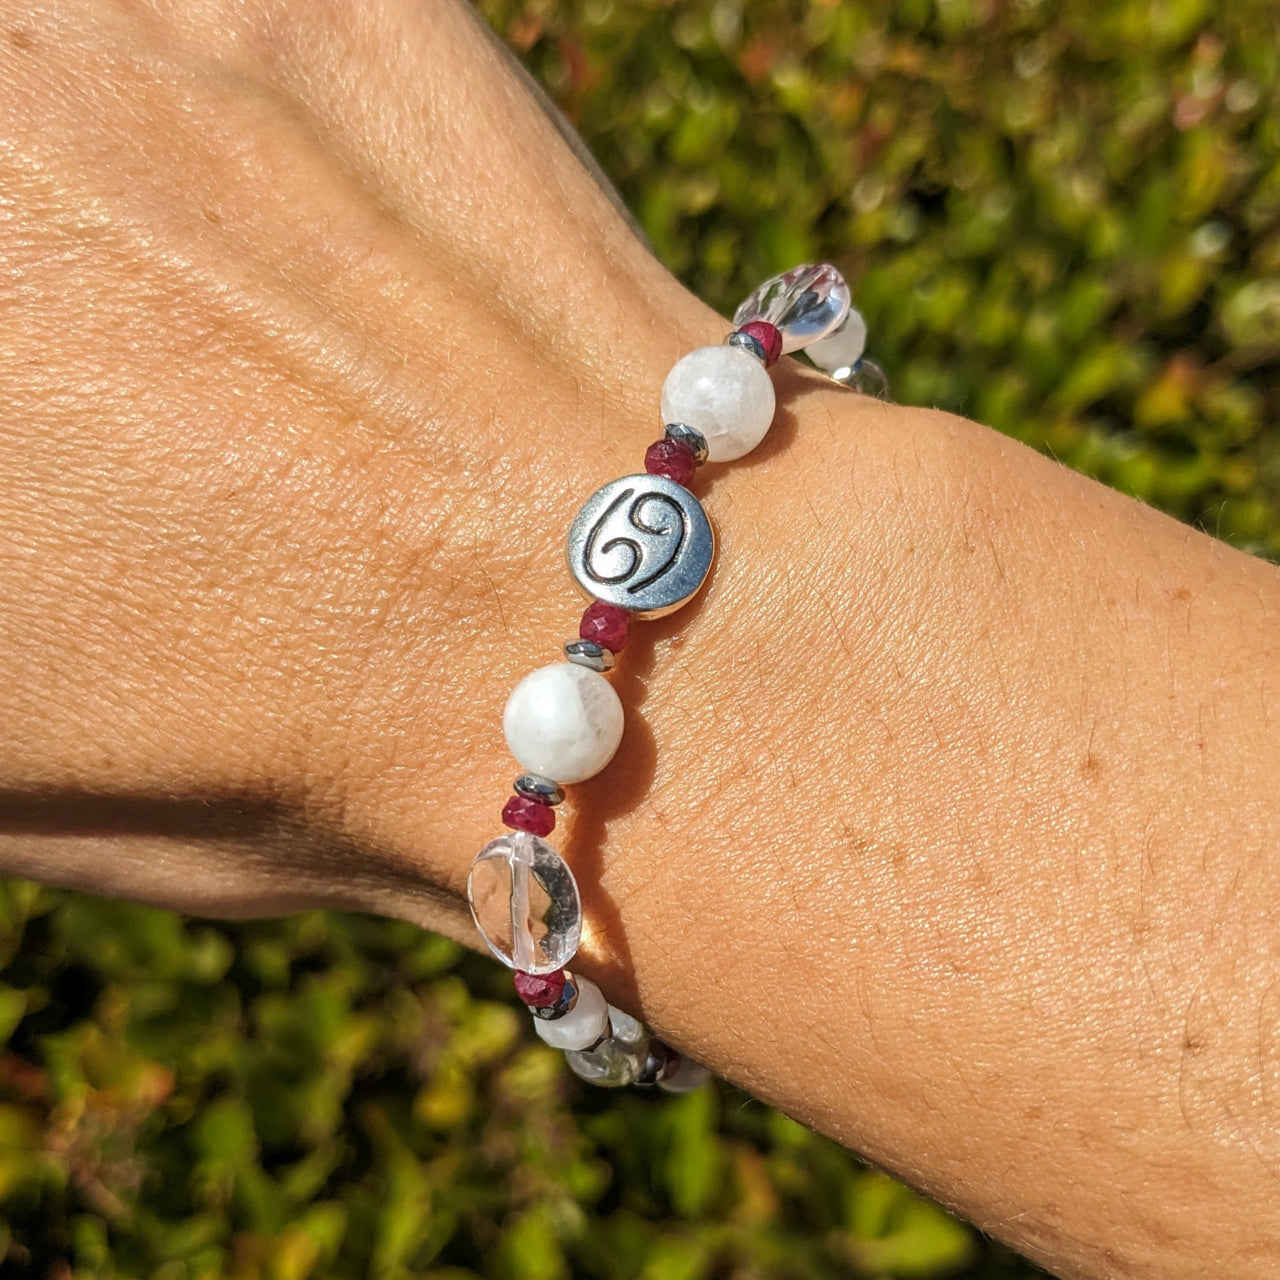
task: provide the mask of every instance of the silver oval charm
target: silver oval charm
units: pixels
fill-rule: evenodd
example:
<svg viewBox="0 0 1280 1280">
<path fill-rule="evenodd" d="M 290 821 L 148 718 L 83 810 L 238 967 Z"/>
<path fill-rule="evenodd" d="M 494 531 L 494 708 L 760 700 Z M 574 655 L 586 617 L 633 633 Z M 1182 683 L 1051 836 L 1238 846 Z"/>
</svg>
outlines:
<svg viewBox="0 0 1280 1280">
<path fill-rule="evenodd" d="M 662 476 L 639 474 L 615 479 L 591 496 L 576 517 L 569 530 L 568 557 L 571 570 L 580 587 L 590 596 L 621 607 L 642 618 L 656 618 L 676 610 L 695 595 L 709 573 L 714 555 L 714 535 L 702 506 L 686 488 Z"/>
</svg>

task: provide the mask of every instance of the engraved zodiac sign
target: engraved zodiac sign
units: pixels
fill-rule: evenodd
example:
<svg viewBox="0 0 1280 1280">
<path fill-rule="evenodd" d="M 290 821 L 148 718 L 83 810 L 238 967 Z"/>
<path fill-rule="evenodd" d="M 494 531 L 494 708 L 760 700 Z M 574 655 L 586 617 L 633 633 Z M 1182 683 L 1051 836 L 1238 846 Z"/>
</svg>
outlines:
<svg viewBox="0 0 1280 1280">
<path fill-rule="evenodd" d="M 631 595 L 639 594 L 671 570 L 678 558 L 688 532 L 688 521 L 684 511 L 674 499 L 664 493 L 644 492 L 638 495 L 633 487 L 619 492 L 592 527 L 583 550 L 583 566 L 588 576 L 597 584 L 623 587 Z"/>
<path fill-rule="evenodd" d="M 639 617 L 661 617 L 694 596 L 709 572 L 714 553 L 714 534 L 700 503 L 687 489 L 664 477 L 647 474 L 622 477 L 605 485 L 587 501 L 569 529 L 568 560 L 575 579 L 589 596 L 618 605 Z"/>
</svg>

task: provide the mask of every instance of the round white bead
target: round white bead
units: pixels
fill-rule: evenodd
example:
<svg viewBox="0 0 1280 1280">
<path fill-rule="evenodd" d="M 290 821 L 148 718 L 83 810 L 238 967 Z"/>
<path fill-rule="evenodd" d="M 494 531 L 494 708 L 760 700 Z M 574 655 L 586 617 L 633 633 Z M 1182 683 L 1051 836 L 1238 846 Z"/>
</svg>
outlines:
<svg viewBox="0 0 1280 1280">
<path fill-rule="evenodd" d="M 624 720 L 623 708 L 615 691 L 603 675 L 582 666 L 568 662 L 549 665 L 530 674 L 512 691 L 505 708 L 503 726 L 509 749 L 524 769 L 564 784 L 578 783 L 596 774 L 610 762 L 621 740 Z"/>
<path fill-rule="evenodd" d="M 707 441 L 709 461 L 717 462 L 731 461 L 747 454 L 761 442 L 768 430 L 775 412 L 775 396 L 772 380 L 757 357 L 740 348 L 726 345 L 698 348 L 681 359 L 668 374 L 661 392 L 661 410 L 664 423 L 682 423 L 699 431 Z"/>
<path fill-rule="evenodd" d="M 583 1050 L 596 1042 L 605 1031 L 608 1020 L 608 1005 L 602 993 L 594 983 L 575 974 L 571 979 L 578 986 L 578 996 L 573 1008 L 561 1018 L 550 1020 L 534 1018 L 535 1031 L 543 1041 L 555 1048 L 570 1051 Z"/>
<path fill-rule="evenodd" d="M 670 1077 L 659 1081 L 659 1088 L 670 1093 L 684 1093 L 700 1087 L 709 1078 L 710 1072 L 702 1065 L 682 1057 L 677 1069 Z"/>
<path fill-rule="evenodd" d="M 608 1010 L 611 1029 L 613 1038 L 622 1042 L 632 1045 L 639 1044 L 644 1038 L 645 1034 L 643 1024 L 627 1013 L 610 1005 Z"/>
<path fill-rule="evenodd" d="M 821 369 L 829 373 L 839 373 L 844 370 L 850 370 L 864 354 L 867 337 L 867 327 L 864 319 L 857 309 L 851 307 L 844 320 L 834 333 L 805 348 L 806 355 Z"/>
</svg>

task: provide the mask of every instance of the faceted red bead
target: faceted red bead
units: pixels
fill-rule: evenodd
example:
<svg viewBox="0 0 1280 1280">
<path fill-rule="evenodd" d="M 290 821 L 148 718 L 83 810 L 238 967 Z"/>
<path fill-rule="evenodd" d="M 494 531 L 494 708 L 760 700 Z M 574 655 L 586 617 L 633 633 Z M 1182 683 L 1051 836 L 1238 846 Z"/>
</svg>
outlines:
<svg viewBox="0 0 1280 1280">
<path fill-rule="evenodd" d="M 579 638 L 601 644 L 616 654 L 624 648 L 628 639 L 630 615 L 621 607 L 596 600 L 587 607 L 582 616 L 579 628 Z"/>
<path fill-rule="evenodd" d="M 520 999 L 531 1008 L 544 1008 L 557 1004 L 563 992 L 567 976 L 565 970 L 562 968 L 548 974 L 536 975 L 516 970 L 513 976 L 515 989 Z"/>
<path fill-rule="evenodd" d="M 765 321 L 751 321 L 741 326 L 739 331 L 754 337 L 764 348 L 766 368 L 772 366 L 779 358 L 782 353 L 782 334 L 776 326 Z"/>
<path fill-rule="evenodd" d="M 524 795 L 515 795 L 508 799 L 502 810 L 502 821 L 510 827 L 528 832 L 540 837 L 546 837 L 553 831 L 556 823 L 554 808 Z"/>
<path fill-rule="evenodd" d="M 646 472 L 663 476 L 681 485 L 688 485 L 696 469 L 696 459 L 692 449 L 681 441 L 665 438 L 650 445 L 646 451 L 644 461 Z"/>
</svg>

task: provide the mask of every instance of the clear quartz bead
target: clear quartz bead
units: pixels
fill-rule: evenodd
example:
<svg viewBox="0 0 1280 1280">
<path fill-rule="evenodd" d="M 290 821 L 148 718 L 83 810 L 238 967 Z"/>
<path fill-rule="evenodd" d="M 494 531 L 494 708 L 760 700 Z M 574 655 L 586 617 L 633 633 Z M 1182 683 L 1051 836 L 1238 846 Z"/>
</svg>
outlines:
<svg viewBox="0 0 1280 1280">
<path fill-rule="evenodd" d="M 890 400 L 890 390 L 888 378 L 884 370 L 874 361 L 863 357 L 849 372 L 849 376 L 838 379 L 859 393 L 886 401 Z"/>
<path fill-rule="evenodd" d="M 790 353 L 815 343 L 831 334 L 841 325 L 852 303 L 848 285 L 838 270 L 828 264 L 805 264 L 765 281 L 735 311 L 733 320 L 736 327 L 755 321 L 765 321 L 777 327 L 782 334 L 782 353 Z"/>
<path fill-rule="evenodd" d="M 575 1075 L 587 1082 L 604 1087 L 621 1087 L 633 1084 L 641 1077 L 647 1057 L 647 1045 L 644 1040 L 634 1043 L 611 1037 L 592 1050 L 566 1053 L 566 1061 Z"/>
<path fill-rule="evenodd" d="M 475 856 L 468 880 L 468 897 L 475 924 L 493 954 L 508 967 L 534 974 L 549 973 L 566 965 L 576 952 L 581 934 L 582 915 L 578 887 L 569 867 L 550 843 L 530 833 L 518 830 L 492 840 Z"/>
</svg>

